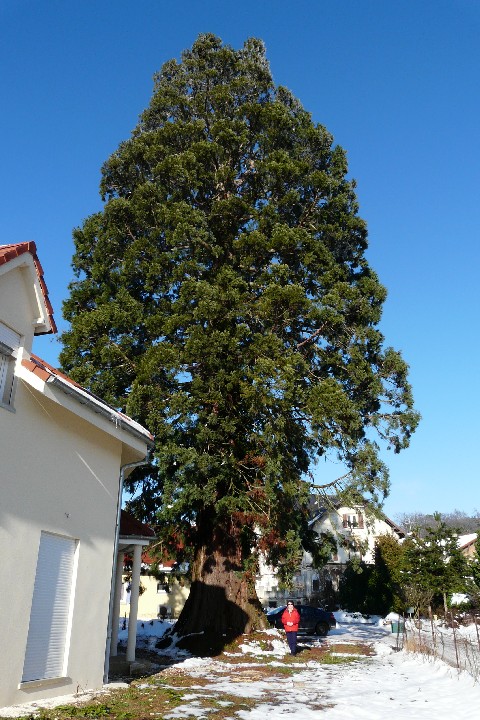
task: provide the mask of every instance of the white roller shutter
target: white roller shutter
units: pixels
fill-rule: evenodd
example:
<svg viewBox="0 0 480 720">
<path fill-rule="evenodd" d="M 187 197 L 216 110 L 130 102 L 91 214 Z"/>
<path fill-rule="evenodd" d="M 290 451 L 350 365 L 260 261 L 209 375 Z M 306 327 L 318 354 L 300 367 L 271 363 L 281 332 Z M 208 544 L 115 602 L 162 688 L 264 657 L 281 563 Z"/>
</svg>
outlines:
<svg viewBox="0 0 480 720">
<path fill-rule="evenodd" d="M 8 370 L 9 358 L 0 352 L 0 400 L 2 402 L 5 391 L 7 379 Z"/>
<path fill-rule="evenodd" d="M 12 348 L 12 350 L 18 349 L 20 345 L 21 336 L 17 333 L 2 323 L 0 321 L 0 341 L 6 345 Z"/>
<path fill-rule="evenodd" d="M 76 542 L 75 540 L 42 532 L 39 550 L 25 657 L 22 682 L 60 677 L 64 675 L 65 651 L 72 594 L 72 584 Z"/>
<path fill-rule="evenodd" d="M 0 323 L 0 404 L 9 405 L 11 400 L 13 384 L 13 377 L 14 357 L 20 345 L 21 338 L 19 334 L 12 330 L 2 323 Z"/>
</svg>

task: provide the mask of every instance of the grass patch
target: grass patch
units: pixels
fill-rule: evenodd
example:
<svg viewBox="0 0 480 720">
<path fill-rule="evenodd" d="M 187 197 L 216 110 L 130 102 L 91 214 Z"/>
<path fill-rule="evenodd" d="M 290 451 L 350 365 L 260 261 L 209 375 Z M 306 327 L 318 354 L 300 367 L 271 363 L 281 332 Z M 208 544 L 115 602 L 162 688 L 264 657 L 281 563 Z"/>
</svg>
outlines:
<svg viewBox="0 0 480 720">
<path fill-rule="evenodd" d="M 66 705 L 62 706 L 57 706 L 55 710 L 67 717 L 97 718 L 107 716 L 111 714 L 111 709 L 109 705 L 100 703 L 98 704 L 90 704 L 79 707 L 77 706 L 70 706 Z"/>
<path fill-rule="evenodd" d="M 161 718 L 164 714 L 170 712 L 183 702 L 183 695 L 170 688 L 160 688 L 153 686 L 146 689 L 137 688 L 131 685 L 127 690 L 117 690 L 108 694 L 108 700 L 105 702 L 105 696 L 97 702 L 90 702 L 86 704 L 78 703 L 70 705 L 60 705 L 53 708 L 43 709 L 21 720 L 69 720 L 73 718 L 77 720 L 91 720 L 97 718 L 108 720 L 140 720 L 148 716 Z"/>
<path fill-rule="evenodd" d="M 241 711 L 248 712 L 259 705 L 267 703 L 274 705 L 284 702 L 284 678 L 290 678 L 301 687 L 307 686 L 304 678 L 294 679 L 297 674 L 305 671 L 306 663 L 313 661 L 326 665 L 340 665 L 357 661 L 374 654 L 372 648 L 366 644 L 328 643 L 309 645 L 300 644 L 298 656 L 293 657 L 287 654 L 279 661 L 271 656 L 254 656 L 241 653 L 239 646 L 254 639 L 250 635 L 237 638 L 212 662 L 194 669 L 177 664 L 147 677 L 134 679 L 128 687 L 97 695 L 95 699 L 46 709 L 39 709 L 25 720 L 162 720 L 176 710 L 179 717 L 187 717 L 205 715 L 216 720 L 231 720 Z M 312 687 L 308 707 L 312 710 L 325 710 L 330 706 L 324 702 L 324 693 L 321 688 Z M 262 682 L 262 697 L 243 697 L 244 689 L 240 686 Z M 271 641 L 267 634 L 259 632 L 254 640 L 267 650 Z M 225 693 L 225 681 L 231 683 Z M 229 655 L 224 652 L 237 652 L 237 655 Z M 243 691 L 235 695 L 236 688 Z"/>
<path fill-rule="evenodd" d="M 191 675 L 184 671 L 178 668 L 172 668 L 148 679 L 151 686 L 156 688 L 161 687 L 165 688 L 169 687 L 178 688 L 190 688 L 194 686 L 197 688 L 207 685 L 210 681 L 203 677 L 195 676 Z M 138 685 L 142 681 L 136 681 Z"/>
<path fill-rule="evenodd" d="M 353 655 L 369 657 L 375 655 L 375 652 L 371 646 L 365 644 L 359 643 L 354 644 L 340 643 L 335 644 L 328 645 L 328 652 L 333 653 L 351 654 Z"/>
<path fill-rule="evenodd" d="M 327 653 L 318 661 L 323 664 L 330 665 L 338 665 L 350 663 L 358 661 L 358 656 L 346 655 L 334 655 Z"/>
</svg>

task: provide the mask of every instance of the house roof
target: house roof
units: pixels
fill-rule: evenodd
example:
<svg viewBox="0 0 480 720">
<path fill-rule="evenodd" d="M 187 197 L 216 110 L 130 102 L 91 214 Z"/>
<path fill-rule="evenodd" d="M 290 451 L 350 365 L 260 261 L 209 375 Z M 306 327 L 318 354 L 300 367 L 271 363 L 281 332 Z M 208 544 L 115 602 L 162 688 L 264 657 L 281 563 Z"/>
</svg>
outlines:
<svg viewBox="0 0 480 720">
<path fill-rule="evenodd" d="M 130 433 L 142 439 L 148 446 L 153 446 L 154 438 L 148 430 L 128 416 L 112 407 L 95 395 L 81 386 L 62 372 L 34 354 L 30 354 L 30 359 L 22 359 L 22 367 L 47 384 L 54 384 L 81 404 L 89 406 L 92 410 L 109 419 Z"/>
<path fill-rule="evenodd" d="M 142 555 L 142 564 L 149 566 L 155 563 L 158 563 L 159 567 L 166 569 L 171 569 L 177 564 L 175 560 L 163 559 L 160 562 L 157 557 L 155 558 L 146 550 Z"/>
<path fill-rule="evenodd" d="M 52 334 L 56 333 L 57 329 L 53 315 L 53 308 L 49 299 L 48 291 L 43 274 L 43 270 L 37 255 L 36 246 L 33 241 L 6 245 L 0 245 L 0 266 L 6 264 L 27 253 L 32 256 L 33 262 L 48 320 L 48 329 L 36 328 L 34 335 Z"/>
<path fill-rule="evenodd" d="M 477 539 L 477 533 L 469 533 L 471 534 L 462 535 L 457 538 L 457 544 L 460 549 L 464 549 L 471 545 L 475 543 Z"/>
<path fill-rule="evenodd" d="M 146 525 L 124 510 L 121 510 L 120 529 L 120 537 L 123 539 L 147 539 L 150 541 L 156 537 L 153 529 Z"/>
<path fill-rule="evenodd" d="M 332 499 L 332 504 L 330 508 L 319 505 L 317 499 L 311 495 L 309 504 L 310 516 L 310 525 L 312 525 L 333 510 L 337 511 L 341 507 L 348 507 L 345 503 Z M 382 512 L 376 512 L 377 516 L 391 527 L 400 538 L 404 538 L 407 533 Z M 366 512 L 368 512 L 368 502 L 365 502 L 363 506 L 355 504 L 352 508 L 362 509 Z"/>
<path fill-rule="evenodd" d="M 406 534 L 405 530 L 398 525 L 385 515 L 386 514 L 381 513 L 381 519 L 383 519 L 401 538 L 405 538 Z"/>
</svg>

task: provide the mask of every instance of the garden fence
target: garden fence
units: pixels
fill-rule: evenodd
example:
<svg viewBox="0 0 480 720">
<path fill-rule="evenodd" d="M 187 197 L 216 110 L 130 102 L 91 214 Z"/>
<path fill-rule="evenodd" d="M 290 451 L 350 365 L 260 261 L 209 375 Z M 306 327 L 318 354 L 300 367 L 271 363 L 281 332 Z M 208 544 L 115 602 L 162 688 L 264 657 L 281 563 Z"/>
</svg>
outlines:
<svg viewBox="0 0 480 720">
<path fill-rule="evenodd" d="M 420 653 L 427 657 L 438 658 L 461 671 L 465 671 L 472 675 L 476 681 L 480 679 L 480 619 L 474 616 L 465 619 L 471 619 L 473 632 L 467 637 L 461 634 L 460 630 L 452 615 L 448 620 L 450 622 L 440 625 L 436 622 L 424 619 L 417 620 L 405 619 L 391 625 L 397 648 Z"/>
</svg>

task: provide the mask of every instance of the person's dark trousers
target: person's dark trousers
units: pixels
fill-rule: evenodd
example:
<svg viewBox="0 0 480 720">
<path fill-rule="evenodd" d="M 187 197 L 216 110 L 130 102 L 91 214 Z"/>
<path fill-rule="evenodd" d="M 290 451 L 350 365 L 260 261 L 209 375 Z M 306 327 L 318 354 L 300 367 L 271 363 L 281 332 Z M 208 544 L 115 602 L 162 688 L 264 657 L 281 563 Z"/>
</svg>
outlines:
<svg viewBox="0 0 480 720">
<path fill-rule="evenodd" d="M 296 655 L 297 641 L 297 633 L 295 632 L 286 632 L 287 641 L 292 655 Z"/>
</svg>

